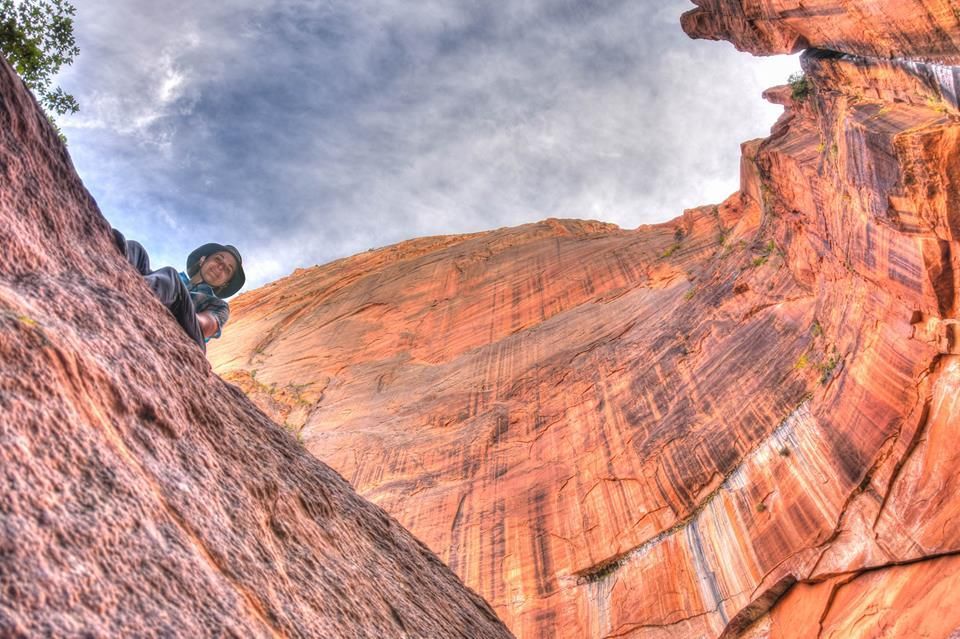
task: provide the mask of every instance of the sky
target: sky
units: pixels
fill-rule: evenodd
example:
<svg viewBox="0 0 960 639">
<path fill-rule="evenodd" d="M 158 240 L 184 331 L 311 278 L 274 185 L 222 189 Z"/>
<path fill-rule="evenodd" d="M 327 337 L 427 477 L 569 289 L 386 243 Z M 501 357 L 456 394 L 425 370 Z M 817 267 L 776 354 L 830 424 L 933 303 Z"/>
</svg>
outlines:
<svg viewBox="0 0 960 639">
<path fill-rule="evenodd" d="M 306 267 L 417 237 L 482 231 L 555 217 L 603 220 L 627 228 L 671 219 L 690 207 L 719 202 L 738 189 L 740 142 L 766 135 L 783 108 L 762 101 L 761 90 L 784 82 L 800 67 L 797 57 L 758 58 L 737 51 L 729 43 L 690 40 L 679 27 L 680 14 L 694 6 L 686 0 L 235 0 L 74 0 L 79 57 L 58 76 L 58 83 L 80 102 L 80 113 L 59 117 L 75 166 L 108 221 L 147 247 L 154 265 L 181 265 L 190 249 L 210 241 L 237 245 L 244 257 L 248 290 Z"/>
</svg>

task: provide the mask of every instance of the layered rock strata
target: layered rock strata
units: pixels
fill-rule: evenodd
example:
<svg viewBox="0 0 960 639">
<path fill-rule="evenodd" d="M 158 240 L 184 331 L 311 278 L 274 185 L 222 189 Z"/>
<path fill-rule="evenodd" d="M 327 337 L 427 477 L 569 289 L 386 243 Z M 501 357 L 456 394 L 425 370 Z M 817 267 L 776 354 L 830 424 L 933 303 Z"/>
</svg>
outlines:
<svg viewBox="0 0 960 639">
<path fill-rule="evenodd" d="M 108 225 L 80 181 L 48 121 L 4 60 L 0 64 L 0 418 L 0 637 L 449 637 L 510 637 L 483 599 L 467 589 L 434 555 L 379 508 L 357 496 L 347 483 L 255 408 L 242 393 L 213 374 L 206 360 L 117 251 Z"/>
<path fill-rule="evenodd" d="M 820 43 L 849 52 L 811 50 L 803 55 L 804 82 L 767 91 L 768 98 L 787 107 L 768 138 L 743 144 L 741 190 L 721 205 L 693 209 L 670 223 L 628 231 L 600 223 L 556 220 L 468 236 L 425 238 L 299 272 L 238 299 L 228 337 L 210 352 L 216 370 L 246 389 L 364 494 L 398 517 L 487 599 L 518 637 L 874 637 L 878 622 L 899 637 L 918 629 L 938 637 L 960 631 L 960 609 L 943 603 L 956 584 L 960 529 L 957 475 L 960 372 L 957 295 L 960 275 L 960 125 L 950 45 L 959 41 L 953 3 L 921 3 L 940 25 L 928 39 L 915 14 L 867 12 L 860 3 L 739 3 L 706 2 L 683 22 L 694 34 L 725 38 L 764 54 Z M 784 24 L 803 38 L 782 44 Z M 850 54 L 896 56 L 888 61 Z"/>
<path fill-rule="evenodd" d="M 807 48 L 818 48 L 877 58 L 907 58 L 953 65 L 960 64 L 960 10 L 955 0 L 690 0 L 698 7 L 682 16 L 682 26 L 691 37 L 731 41 L 739 50 L 761 55 L 794 53 Z"/>
</svg>

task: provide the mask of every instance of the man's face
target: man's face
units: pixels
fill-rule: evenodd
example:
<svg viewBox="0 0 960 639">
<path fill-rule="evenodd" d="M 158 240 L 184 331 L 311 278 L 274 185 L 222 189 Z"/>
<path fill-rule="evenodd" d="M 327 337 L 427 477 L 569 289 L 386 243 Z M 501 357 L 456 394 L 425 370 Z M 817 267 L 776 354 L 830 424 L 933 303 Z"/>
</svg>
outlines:
<svg viewBox="0 0 960 639">
<path fill-rule="evenodd" d="M 209 256 L 201 257 L 199 262 L 201 276 L 205 282 L 216 288 L 220 287 L 230 281 L 237 268 L 237 262 L 234 256 L 230 253 L 226 251 L 220 251 Z"/>
</svg>

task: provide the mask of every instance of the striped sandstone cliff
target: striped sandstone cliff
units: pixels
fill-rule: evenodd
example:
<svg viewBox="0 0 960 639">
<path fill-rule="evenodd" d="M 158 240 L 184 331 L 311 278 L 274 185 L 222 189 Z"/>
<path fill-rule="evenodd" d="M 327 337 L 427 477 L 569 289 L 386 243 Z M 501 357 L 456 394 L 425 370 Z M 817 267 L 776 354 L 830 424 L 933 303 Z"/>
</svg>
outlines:
<svg viewBox="0 0 960 639">
<path fill-rule="evenodd" d="M 665 224 L 626 230 L 595 222 L 554 220 L 471 235 L 418 239 L 303 271 L 237 298 L 228 336 L 210 351 L 216 369 L 302 438 L 306 447 L 426 542 L 465 582 L 484 596 L 518 637 L 808 637 L 949 636 L 960 627 L 960 610 L 950 598 L 960 585 L 960 491 L 958 281 L 960 277 L 960 114 L 957 102 L 958 5 L 954 2 L 700 2 L 682 23 L 693 36 L 730 40 L 742 48 L 764 55 L 804 48 L 805 85 L 775 87 L 766 96 L 786 109 L 768 138 L 743 143 L 740 190 L 720 205 L 696 208 Z"/>
</svg>

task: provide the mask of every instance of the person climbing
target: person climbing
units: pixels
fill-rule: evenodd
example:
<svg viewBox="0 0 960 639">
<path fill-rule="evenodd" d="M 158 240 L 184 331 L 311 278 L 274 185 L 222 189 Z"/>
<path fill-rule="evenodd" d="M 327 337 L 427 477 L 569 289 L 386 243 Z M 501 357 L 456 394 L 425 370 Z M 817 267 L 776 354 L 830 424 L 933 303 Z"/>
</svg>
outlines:
<svg viewBox="0 0 960 639">
<path fill-rule="evenodd" d="M 229 307 L 225 299 L 236 293 L 243 285 L 245 281 L 241 255 L 234 246 L 215 243 L 207 243 L 195 249 L 188 256 L 186 273 L 177 271 L 171 266 L 151 271 L 149 257 L 144 247 L 138 242 L 126 239 L 120 231 L 113 229 L 114 238 L 121 254 L 137 269 L 153 292 L 170 311 L 184 330 L 205 352 L 207 341 L 221 336 L 222 330 L 229 318 Z"/>
</svg>

